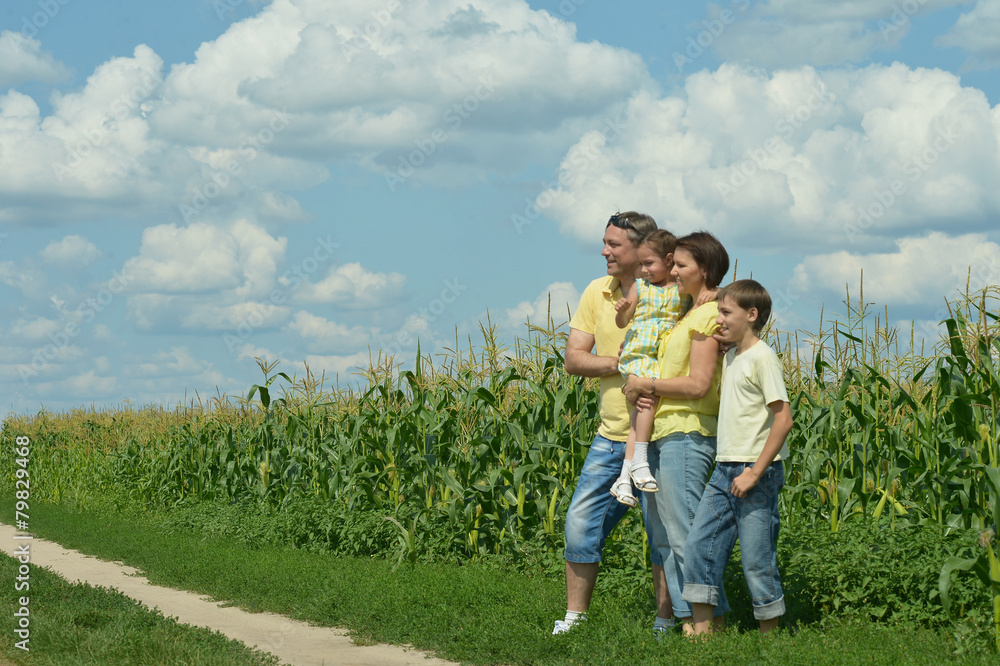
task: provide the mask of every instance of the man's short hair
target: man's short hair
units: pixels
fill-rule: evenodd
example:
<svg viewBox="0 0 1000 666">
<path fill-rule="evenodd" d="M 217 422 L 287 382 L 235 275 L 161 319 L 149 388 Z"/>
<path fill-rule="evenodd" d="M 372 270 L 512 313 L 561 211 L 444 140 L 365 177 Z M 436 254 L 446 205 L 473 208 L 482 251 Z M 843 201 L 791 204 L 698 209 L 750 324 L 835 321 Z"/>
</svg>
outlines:
<svg viewBox="0 0 1000 666">
<path fill-rule="evenodd" d="M 611 216 L 605 228 L 613 225 L 626 231 L 627 236 L 633 245 L 638 246 L 645 236 L 651 232 L 657 229 L 656 221 L 650 216 L 633 211 L 626 211 L 617 213 Z"/>
<path fill-rule="evenodd" d="M 682 237 L 677 241 L 675 251 L 682 248 L 689 252 L 700 267 L 706 271 L 705 284 L 710 290 L 718 287 L 730 267 L 728 254 L 724 247 L 715 236 L 708 232 L 698 231 Z"/>
<path fill-rule="evenodd" d="M 770 317 L 772 305 L 771 299 L 765 288 L 755 280 L 744 279 L 735 281 L 724 287 L 718 292 L 717 299 L 720 304 L 725 297 L 731 299 L 743 310 L 757 309 L 758 314 L 757 318 L 752 325 L 754 332 L 760 334 Z"/>
</svg>

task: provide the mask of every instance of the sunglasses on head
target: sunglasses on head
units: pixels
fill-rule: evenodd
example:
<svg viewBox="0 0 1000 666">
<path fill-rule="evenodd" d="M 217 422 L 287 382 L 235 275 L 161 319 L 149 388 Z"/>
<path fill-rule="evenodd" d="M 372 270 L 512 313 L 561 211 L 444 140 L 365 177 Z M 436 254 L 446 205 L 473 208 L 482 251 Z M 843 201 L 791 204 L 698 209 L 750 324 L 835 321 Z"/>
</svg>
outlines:
<svg viewBox="0 0 1000 666">
<path fill-rule="evenodd" d="M 619 214 L 616 214 L 611 216 L 608 223 L 618 228 L 635 230 L 633 223 Z"/>
</svg>

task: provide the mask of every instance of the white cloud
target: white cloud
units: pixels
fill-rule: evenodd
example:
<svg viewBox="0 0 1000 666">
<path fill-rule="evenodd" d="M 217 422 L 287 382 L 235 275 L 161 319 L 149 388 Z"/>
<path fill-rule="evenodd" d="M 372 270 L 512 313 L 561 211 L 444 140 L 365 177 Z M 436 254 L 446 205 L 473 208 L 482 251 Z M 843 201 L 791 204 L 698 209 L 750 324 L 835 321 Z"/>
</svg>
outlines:
<svg viewBox="0 0 1000 666">
<path fill-rule="evenodd" d="M 193 143 L 190 136 L 163 138 L 150 123 L 154 109 L 182 102 L 164 97 L 163 60 L 146 45 L 138 45 L 132 57 L 115 57 L 97 67 L 80 90 L 51 94 L 52 113 L 44 117 L 32 98 L 13 89 L 0 96 L 0 152 L 6 157 L 0 164 L 0 195 L 6 195 L 0 207 L 0 221 L 71 220 L 90 218 L 109 212 L 131 211 L 138 218 L 172 208 L 187 221 L 198 219 L 209 206 L 228 206 L 229 212 L 261 209 L 268 218 L 302 218 L 293 198 L 269 191 L 279 185 L 307 187 L 327 177 L 324 167 L 271 155 L 268 119 L 276 116 L 274 110 L 260 110 L 260 124 L 245 127 L 230 123 L 240 140 L 229 146 L 210 139 L 204 144 Z"/>
<path fill-rule="evenodd" d="M 0 88 L 11 87 L 25 81 L 39 81 L 54 83 L 67 77 L 69 73 L 65 66 L 53 58 L 50 54 L 42 52 L 40 42 L 13 31 L 5 30 L 0 33 Z"/>
<path fill-rule="evenodd" d="M 357 263 L 329 267 L 325 277 L 314 283 L 306 281 L 331 257 L 336 245 L 319 237 L 311 255 L 297 265 L 289 267 L 285 263 L 287 238 L 273 236 L 262 227 L 246 220 L 238 220 L 224 226 L 198 222 L 186 227 L 170 224 L 153 226 L 144 231 L 138 255 L 126 260 L 121 273 L 127 277 L 128 317 L 138 329 L 146 331 L 185 330 L 226 331 L 244 338 L 256 331 L 276 328 L 287 322 L 293 312 L 288 303 L 318 303 L 352 309 L 379 309 L 400 299 L 407 279 L 401 274 L 370 272 Z M 309 338 L 309 322 L 301 318 L 291 325 L 305 337 Z"/>
<path fill-rule="evenodd" d="M 125 369 L 125 374 L 141 377 L 159 377 L 183 375 L 197 375 L 211 368 L 212 364 L 204 360 L 195 358 L 186 346 L 173 346 L 169 352 L 163 351 L 154 353 L 149 359 L 144 362 L 135 363 Z"/>
<path fill-rule="evenodd" d="M 0 282 L 10 287 L 14 287 L 30 298 L 41 298 L 47 282 L 46 276 L 40 271 L 23 264 L 19 265 L 12 261 L 0 261 Z"/>
<path fill-rule="evenodd" d="M 988 217 L 1000 212 L 1000 193 L 994 185 L 1000 177 L 1000 110 L 991 107 L 982 91 L 962 87 L 958 76 L 938 70 L 912 69 L 896 63 L 888 67 L 874 65 L 858 71 L 800 69 L 773 73 L 732 65 L 692 75 L 687 80 L 684 97 L 657 98 L 645 92 L 630 101 L 626 132 L 613 143 L 585 136 L 563 159 L 566 187 L 543 192 L 537 203 L 568 233 L 589 241 L 599 237 L 612 206 L 623 205 L 652 214 L 662 226 L 681 234 L 706 227 L 724 242 L 776 249 L 849 246 L 861 238 L 887 247 L 893 237 L 944 227 L 951 233 L 989 228 Z"/>
<path fill-rule="evenodd" d="M 371 363 L 377 359 L 378 351 L 374 352 L 374 359 L 367 350 L 347 355 L 306 355 L 305 362 L 313 373 L 317 375 L 324 372 L 329 376 L 345 375 L 343 381 L 360 372 L 369 368 Z"/>
<path fill-rule="evenodd" d="M 796 267 L 794 280 L 799 288 L 843 295 L 846 286 L 855 297 L 859 293 L 862 270 L 864 274 L 864 298 L 880 304 L 931 306 L 943 302 L 944 297 L 953 298 L 966 287 L 967 279 L 972 290 L 1000 281 L 1000 245 L 987 240 L 985 234 L 969 234 L 954 236 L 934 231 L 926 236 L 906 238 L 897 241 L 895 252 L 856 254 L 844 251 L 809 256 Z"/>
<path fill-rule="evenodd" d="M 407 281 L 405 276 L 396 272 L 386 273 L 377 273 L 369 271 L 356 262 L 330 267 L 326 276 L 318 282 L 304 285 L 296 289 L 295 296 L 298 302 L 335 304 L 339 306 L 354 309 L 376 309 L 398 300 Z"/>
<path fill-rule="evenodd" d="M 80 235 L 69 235 L 58 241 L 52 241 L 40 253 L 42 258 L 48 263 L 71 267 L 78 266 L 84 267 L 90 265 L 100 257 L 101 253 L 93 243 Z"/>
<path fill-rule="evenodd" d="M 965 66 L 987 69 L 1000 66 L 1000 0 L 980 0 L 970 12 L 962 14 L 956 23 L 946 33 L 935 40 L 935 45 L 943 47 L 958 47 L 967 51 L 971 57 Z"/>
<path fill-rule="evenodd" d="M 322 353 L 354 351 L 368 345 L 371 336 L 369 331 L 360 326 L 349 326 L 332 321 L 305 311 L 298 311 L 285 327 L 286 331 L 296 334 L 306 340 L 310 353 Z"/>
<path fill-rule="evenodd" d="M 550 315 L 556 325 L 562 322 L 568 321 L 567 312 L 572 313 L 579 304 L 580 294 L 571 282 L 555 282 L 546 287 L 533 302 L 523 301 L 513 308 L 506 309 L 506 325 L 518 329 L 522 329 L 528 321 L 537 326 L 547 326 L 547 319 Z"/>
<path fill-rule="evenodd" d="M 248 335 L 255 331 L 272 329 L 281 325 L 290 314 L 290 308 L 265 301 L 248 301 L 236 300 L 232 293 L 217 293 L 199 296 L 158 294 L 154 293 L 130 295 L 128 301 L 129 318 L 139 330 L 160 332 L 174 330 L 205 331 L 223 331 L 238 335 Z"/>
<path fill-rule="evenodd" d="M 0 98 L 0 221 L 19 222 L 88 219 L 128 211 L 137 219 L 172 208 L 188 223 L 242 214 L 280 221 L 305 219 L 298 201 L 277 191 L 312 187 L 330 176 L 324 163 L 340 159 L 396 178 L 393 187 L 411 177 L 452 184 L 499 171 L 515 174 L 527 164 L 558 156 L 585 128 L 599 125 L 637 88 L 651 82 L 641 58 L 628 50 L 577 41 L 574 26 L 531 8 L 521 0 L 484 0 L 473 7 L 463 0 L 417 0 L 401 3 L 375 35 L 368 29 L 378 8 L 360 0 L 332 3 L 309 0 L 276 0 L 255 16 L 230 25 L 218 39 L 201 44 L 192 63 L 176 64 L 166 76 L 162 59 L 146 45 L 137 45 L 132 56 L 113 58 L 96 68 L 81 89 L 51 95 L 52 114 L 44 116 L 32 98 L 11 89 Z M 16 41 L 22 51 L 35 41 Z"/>
<path fill-rule="evenodd" d="M 873 50 L 895 47 L 910 30 L 913 19 L 945 7 L 967 4 L 973 0 L 853 0 L 842 2 L 832 2 L 821 0 L 770 0 L 747 10 L 747 0 L 736 0 L 729 6 L 736 20 L 718 23 L 710 45 L 714 46 L 724 60 L 745 62 L 770 68 L 788 68 L 808 64 L 816 67 L 862 62 Z M 719 16 L 712 16 L 709 21 L 719 21 Z"/>
<path fill-rule="evenodd" d="M 112 397 L 118 387 L 118 378 L 111 376 L 98 376 L 94 369 L 83 373 L 45 385 L 40 386 L 40 394 L 49 394 L 89 401 L 96 399 Z"/>
<path fill-rule="evenodd" d="M 6 335 L 16 341 L 33 342 L 47 340 L 49 335 L 55 334 L 61 327 L 59 322 L 43 317 L 39 316 L 29 319 L 19 319 L 12 321 L 6 333 Z"/>
<path fill-rule="evenodd" d="M 461 163 L 466 176 L 487 155 L 520 162 L 527 141 L 552 145 L 570 140 L 565 131 L 556 132 L 568 119 L 597 117 L 648 79 L 642 59 L 626 50 L 577 41 L 574 27 L 518 0 L 483 0 L 474 7 L 464 0 L 416 0 L 386 5 L 387 21 L 372 20 L 383 6 L 355 0 L 333 4 L 311 0 L 278 0 L 255 16 L 230 26 L 225 34 L 199 48 L 195 62 L 176 66 L 165 84 L 164 96 L 172 103 L 158 107 L 150 118 L 161 136 L 211 145 L 238 146 L 246 131 L 264 126 L 269 111 L 285 111 L 292 117 L 287 128 L 274 138 L 274 152 L 313 159 L 343 157 L 359 160 L 377 170 L 396 169 L 416 148 L 422 176 L 432 170 L 422 164 Z"/>
<path fill-rule="evenodd" d="M 117 338 L 109 327 L 103 324 L 95 324 L 93 327 L 93 336 L 95 340 L 107 343 L 117 343 L 118 339 Z"/>
<path fill-rule="evenodd" d="M 15 363 L 6 367 L 10 373 L 8 379 L 15 379 L 33 387 L 44 384 L 46 380 L 57 380 L 64 377 L 84 360 L 91 356 L 89 350 L 76 345 L 57 345 L 50 338 L 45 338 L 10 349 L 10 355 L 5 357 L 5 361 L 14 361 Z"/>
<path fill-rule="evenodd" d="M 139 255 L 125 262 L 123 272 L 131 277 L 130 291 L 165 293 L 199 293 L 226 289 L 241 297 L 265 294 L 274 285 L 278 263 L 283 260 L 287 242 L 286 238 L 274 238 L 263 229 L 245 220 L 238 220 L 225 228 L 204 223 L 181 227 L 171 224 L 149 227 L 143 233 Z"/>
</svg>

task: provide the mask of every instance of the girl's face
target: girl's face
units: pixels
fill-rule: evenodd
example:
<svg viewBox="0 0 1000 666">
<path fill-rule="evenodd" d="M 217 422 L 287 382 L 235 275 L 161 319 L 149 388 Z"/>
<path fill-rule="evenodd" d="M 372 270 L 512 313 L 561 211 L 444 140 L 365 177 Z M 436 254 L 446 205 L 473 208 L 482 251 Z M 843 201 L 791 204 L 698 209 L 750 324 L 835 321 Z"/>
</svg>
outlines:
<svg viewBox="0 0 1000 666">
<path fill-rule="evenodd" d="M 696 296 L 705 285 L 706 271 L 699 266 L 689 251 L 684 248 L 677 248 L 674 253 L 672 274 L 678 282 L 678 291 Z"/>
<path fill-rule="evenodd" d="M 668 254 L 666 258 L 660 257 L 649 245 L 642 245 L 637 249 L 637 254 L 639 261 L 639 271 L 641 276 L 649 282 L 658 286 L 663 286 L 671 281 L 672 255 Z"/>
</svg>

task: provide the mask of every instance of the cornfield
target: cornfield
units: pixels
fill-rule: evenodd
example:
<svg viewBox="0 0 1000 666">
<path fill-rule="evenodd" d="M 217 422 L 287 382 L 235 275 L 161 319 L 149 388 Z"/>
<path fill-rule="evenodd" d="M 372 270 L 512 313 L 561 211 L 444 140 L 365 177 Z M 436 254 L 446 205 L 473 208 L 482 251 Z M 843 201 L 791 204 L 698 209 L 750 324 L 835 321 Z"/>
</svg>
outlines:
<svg viewBox="0 0 1000 666">
<path fill-rule="evenodd" d="M 496 552 L 513 540 L 541 539 L 554 551 L 561 546 L 564 515 L 598 420 L 597 384 L 565 373 L 561 354 L 567 332 L 550 319 L 544 327 L 529 325 L 527 337 L 508 348 L 499 343 L 491 323 L 482 327 L 482 344 L 456 344 L 435 359 L 418 352 L 413 370 L 399 371 L 394 359 L 378 356 L 364 373 L 365 389 L 327 388 L 323 377 L 291 378 L 260 358 L 263 380 L 240 399 L 223 396 L 171 410 L 152 408 L 10 417 L 3 425 L 4 478 L 13 479 L 12 445 L 15 434 L 32 437 L 32 498 L 56 501 L 75 500 L 113 490 L 140 504 L 165 507 L 184 500 L 252 501 L 280 509 L 295 498 L 310 497 L 347 508 L 377 510 L 392 518 L 406 541 L 425 520 L 447 525 L 452 539 L 470 558 Z M 1000 623 L 1000 569 L 996 557 L 996 526 L 1000 510 L 997 409 L 1000 398 L 1000 325 L 996 307 L 1000 288 L 992 287 L 951 301 L 946 335 L 935 348 L 921 354 L 911 342 L 900 352 L 899 334 L 861 300 L 847 300 L 847 316 L 821 324 L 819 333 L 768 331 L 769 341 L 783 357 L 794 419 L 782 506 L 783 520 L 836 531 L 844 521 L 888 521 L 891 526 L 928 525 L 944 530 L 977 529 L 989 535 L 981 557 L 952 562 L 949 568 L 975 569 L 994 592 Z M 942 574 L 942 593 L 947 602 L 947 584 Z"/>
</svg>

